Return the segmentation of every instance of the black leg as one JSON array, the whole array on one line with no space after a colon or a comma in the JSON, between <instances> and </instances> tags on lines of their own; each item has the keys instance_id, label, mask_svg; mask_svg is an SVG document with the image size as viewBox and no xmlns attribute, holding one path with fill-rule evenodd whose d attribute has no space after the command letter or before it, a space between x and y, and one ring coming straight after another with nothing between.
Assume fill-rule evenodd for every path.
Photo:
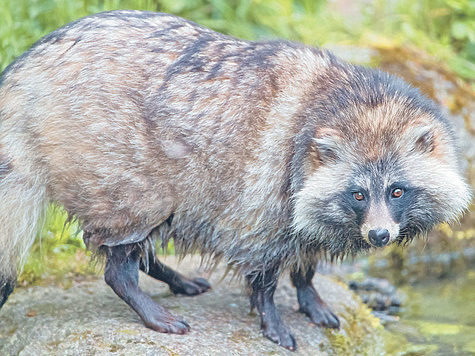
<instances>
[{"instance_id":1,"label":"black leg","mask_svg":"<svg viewBox=\"0 0 475 356\"><path fill-rule=\"evenodd\" d=\"M257 307L261 320L261 328L265 337L282 346L290 350L295 351L296 349L296 342L293 336L283 322L279 313L275 306L273 298L276 287L277 286L278 276L274 271L267 271L263 274L259 273L247 276L248 282L252 289L252 293L250 298L251 308Z\"/></svg>"},{"instance_id":2,"label":"black leg","mask_svg":"<svg viewBox=\"0 0 475 356\"><path fill-rule=\"evenodd\" d=\"M150 251L148 258L148 270L143 262L140 263L140 270L141 270L157 280L163 281L169 285L171 291L175 294L181 294L189 296L197 295L205 292L211 288L211 285L203 278L197 278L191 279L184 276L170 268L160 262L154 254Z\"/></svg>"},{"instance_id":3,"label":"black leg","mask_svg":"<svg viewBox=\"0 0 475 356\"><path fill-rule=\"evenodd\" d=\"M311 320L311 321L317 325L332 328L339 328L340 323L336 315L335 315L321 298L312 284L312 279L315 273L315 267L308 267L305 272L301 270L291 273L292 282L297 289L297 296L300 307L299 311L306 314Z\"/></svg>"},{"instance_id":4,"label":"black leg","mask_svg":"<svg viewBox=\"0 0 475 356\"><path fill-rule=\"evenodd\" d=\"M14 278L0 277L0 309L4 305L7 300L9 296L13 291L16 283L16 278Z\"/></svg>"},{"instance_id":5,"label":"black leg","mask_svg":"<svg viewBox=\"0 0 475 356\"><path fill-rule=\"evenodd\" d=\"M125 301L141 318L146 326L160 332L169 333L184 334L190 330L189 325L185 322L177 319L163 307L154 301L139 288L138 283L138 276L140 256L139 250L132 245L116 246L107 249L107 260L105 272L105 281L121 299Z\"/></svg>"}]
</instances>

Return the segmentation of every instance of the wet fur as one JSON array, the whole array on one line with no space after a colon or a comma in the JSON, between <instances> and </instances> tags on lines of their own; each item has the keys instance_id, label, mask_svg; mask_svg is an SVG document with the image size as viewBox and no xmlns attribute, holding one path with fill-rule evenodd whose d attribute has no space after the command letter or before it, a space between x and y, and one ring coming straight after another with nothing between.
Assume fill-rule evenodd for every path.
<instances>
[{"instance_id":1,"label":"wet fur","mask_svg":"<svg viewBox=\"0 0 475 356\"><path fill-rule=\"evenodd\" d=\"M283 268L295 271L312 267L321 255L340 256L351 255L371 248L359 232L366 213L353 207L347 193L353 184L383 194L390 185L402 179L410 186L413 199L398 217L401 242L427 232L438 222L454 220L468 206L470 191L460 174L453 131L434 103L401 80L380 71L347 64L326 51L286 41L249 42L222 35L175 16L133 11L118 11L89 16L68 25L43 38L7 68L0 78L0 247L0 281L12 283L41 222L46 205L51 201L62 206L83 225L85 240L91 249L118 249L122 244L130 247L129 255L137 253L136 244L146 245L150 239L166 243L173 237L178 254L198 251L217 260L222 259L248 276L251 285L272 271L276 279ZM289 333L286 344L295 344ZM305 293L315 294L307 284Z\"/></svg>"}]
</instances>

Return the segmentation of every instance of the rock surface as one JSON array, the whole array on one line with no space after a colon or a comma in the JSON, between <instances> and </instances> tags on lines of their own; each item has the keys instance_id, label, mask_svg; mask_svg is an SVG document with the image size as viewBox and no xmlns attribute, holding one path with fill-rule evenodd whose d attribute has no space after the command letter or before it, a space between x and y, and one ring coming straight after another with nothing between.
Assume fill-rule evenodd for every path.
<instances>
[{"instance_id":1,"label":"rock surface","mask_svg":"<svg viewBox=\"0 0 475 356\"><path fill-rule=\"evenodd\" d=\"M275 300L287 324L291 328L298 343L298 351L294 354L263 338L260 331L258 316L250 312L248 299L240 279L228 276L222 280L224 267L220 266L210 277L199 269L199 258L186 258L177 268L186 275L199 275L209 278L214 288L205 294L193 297L176 296L171 293L166 285L141 273L141 288L176 315L181 316L191 325L191 332L185 336L161 334L146 328L137 315L122 301L113 292L101 279L75 282L66 290L55 286L39 286L17 289L0 312L0 355L189 355L280 355L284 354L301 355L378 354L377 345L381 345L379 323L347 287L324 276L317 275L314 281L316 288L340 318L341 330L326 330L312 325L304 315L296 312L297 305L295 291L286 276L280 281ZM177 266L176 258L170 256L162 260L173 268Z\"/></svg>"}]
</instances>

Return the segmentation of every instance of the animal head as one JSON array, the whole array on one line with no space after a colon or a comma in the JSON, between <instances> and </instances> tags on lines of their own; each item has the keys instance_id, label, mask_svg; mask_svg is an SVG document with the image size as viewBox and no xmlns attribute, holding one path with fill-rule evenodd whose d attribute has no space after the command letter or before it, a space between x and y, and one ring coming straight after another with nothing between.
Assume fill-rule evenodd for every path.
<instances>
[{"instance_id":1,"label":"animal head","mask_svg":"<svg viewBox=\"0 0 475 356\"><path fill-rule=\"evenodd\" d=\"M352 80L358 80L358 85L349 85L347 94L341 90L337 91L344 97L332 97L335 93L323 96L317 108L313 112L316 117L317 127L308 144L306 156L303 162L304 178L299 190L294 195L293 227L305 242L314 244L334 256L353 254L361 250L388 245L394 242L403 243L428 232L438 223L454 221L467 208L471 198L471 191L460 173L452 130L434 103L406 84L381 72L364 72ZM325 107L333 107L330 113Z\"/></svg>"}]
</instances>

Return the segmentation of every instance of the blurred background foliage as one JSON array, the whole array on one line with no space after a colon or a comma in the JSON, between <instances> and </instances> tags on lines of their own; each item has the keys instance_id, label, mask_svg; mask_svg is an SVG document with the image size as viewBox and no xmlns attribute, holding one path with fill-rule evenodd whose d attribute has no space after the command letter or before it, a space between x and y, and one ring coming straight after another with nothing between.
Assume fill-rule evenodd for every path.
<instances>
[{"instance_id":1,"label":"blurred background foliage","mask_svg":"<svg viewBox=\"0 0 475 356\"><path fill-rule=\"evenodd\" d=\"M71 21L92 13L116 9L135 9L167 12L182 16L221 32L248 39L283 38L323 46L329 43L362 44L375 43L387 46L409 44L420 47L444 62L461 77L475 80L475 1L467 0L332 0L154 0L1 0L0 5L0 67L4 67L42 36ZM354 12L344 17L345 12Z\"/></svg>"},{"instance_id":2,"label":"blurred background foliage","mask_svg":"<svg viewBox=\"0 0 475 356\"><path fill-rule=\"evenodd\" d=\"M434 58L441 67L466 81L473 90L475 81L475 0L332 0L98 0L1 0L0 5L0 70L4 68L44 35L69 22L92 13L116 9L132 9L167 12L184 17L221 32L249 40L280 38L298 41L315 46L366 46L386 49L401 48L416 48ZM51 207L48 214L46 226L41 232L41 237L34 246L22 275L21 282L26 284L44 280L45 276L61 280L66 276L86 275L95 273L94 265L83 263L88 259L77 223L65 224L67 216L63 210Z\"/></svg>"},{"instance_id":3,"label":"blurred background foliage","mask_svg":"<svg viewBox=\"0 0 475 356\"><path fill-rule=\"evenodd\" d=\"M67 215L63 209L52 205L48 209L45 225L40 232L37 241L31 249L20 279L20 285L42 282L53 282L67 287L75 277L91 275L96 273L95 264L86 262L87 256L86 247L82 239L82 232L77 222L68 222Z\"/></svg>"}]
</instances>

